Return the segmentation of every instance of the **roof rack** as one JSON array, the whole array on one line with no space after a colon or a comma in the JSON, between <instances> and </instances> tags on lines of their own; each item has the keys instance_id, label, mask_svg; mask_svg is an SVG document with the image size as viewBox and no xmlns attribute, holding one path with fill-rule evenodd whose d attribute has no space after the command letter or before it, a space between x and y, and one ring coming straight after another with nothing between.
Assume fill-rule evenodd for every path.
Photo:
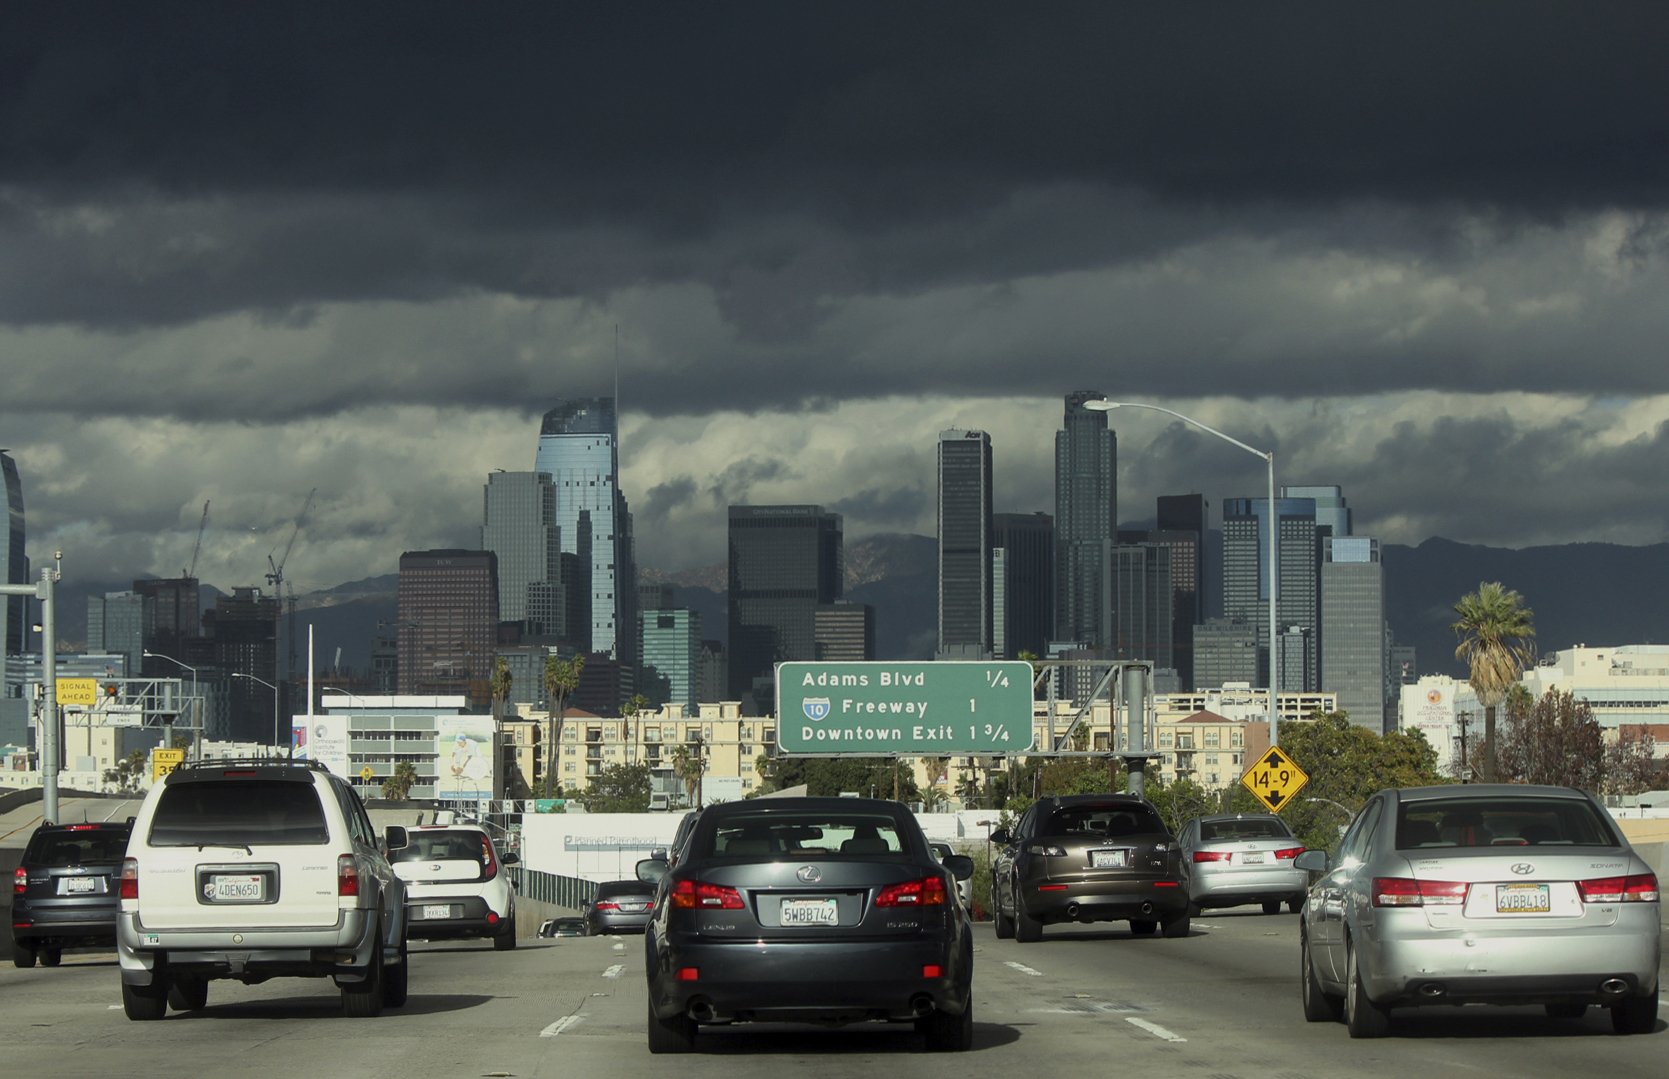
<instances>
[{"instance_id":1,"label":"roof rack","mask_svg":"<svg viewBox=\"0 0 1669 1079\"><path fill-rule=\"evenodd\" d=\"M322 761L301 758L267 757L226 757L181 762L175 766L175 771L233 766L238 767L260 766L264 767L303 768L313 771L330 771Z\"/></svg>"}]
</instances>

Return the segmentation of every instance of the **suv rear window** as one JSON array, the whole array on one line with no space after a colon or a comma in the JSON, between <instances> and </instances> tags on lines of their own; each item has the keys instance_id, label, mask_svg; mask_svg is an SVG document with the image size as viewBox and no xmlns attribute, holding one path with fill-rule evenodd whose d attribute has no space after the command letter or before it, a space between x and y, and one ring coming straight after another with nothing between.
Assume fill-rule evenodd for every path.
<instances>
[{"instance_id":1,"label":"suv rear window","mask_svg":"<svg viewBox=\"0 0 1669 1079\"><path fill-rule=\"evenodd\" d=\"M391 852L390 860L397 863L431 861L472 861L484 866L487 861L486 839L482 832L464 830L437 832L418 831L414 829L408 832L408 845Z\"/></svg>"},{"instance_id":2,"label":"suv rear window","mask_svg":"<svg viewBox=\"0 0 1669 1079\"><path fill-rule=\"evenodd\" d=\"M1062 807L1054 811L1043 834L1056 835L1077 832L1088 832L1110 837L1146 834L1166 833L1167 829L1155 811L1151 807L1125 804L1099 805L1088 804Z\"/></svg>"},{"instance_id":3,"label":"suv rear window","mask_svg":"<svg viewBox=\"0 0 1669 1079\"><path fill-rule=\"evenodd\" d=\"M24 864L40 867L55 868L119 863L123 859L130 831L124 827L108 827L95 830L56 829L38 832L31 840L22 860Z\"/></svg>"},{"instance_id":4,"label":"suv rear window","mask_svg":"<svg viewBox=\"0 0 1669 1079\"><path fill-rule=\"evenodd\" d=\"M151 825L149 841L154 846L183 846L216 845L226 846L323 844L329 841L328 825L313 782L253 779L236 782L181 783L168 786L159 800Z\"/></svg>"}]
</instances>

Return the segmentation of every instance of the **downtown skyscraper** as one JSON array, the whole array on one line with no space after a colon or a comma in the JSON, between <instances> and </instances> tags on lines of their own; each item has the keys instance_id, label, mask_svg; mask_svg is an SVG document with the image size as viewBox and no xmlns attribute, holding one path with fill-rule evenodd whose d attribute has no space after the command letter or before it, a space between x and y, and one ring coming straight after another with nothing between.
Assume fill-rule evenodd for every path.
<instances>
[{"instance_id":1,"label":"downtown skyscraper","mask_svg":"<svg viewBox=\"0 0 1669 1079\"><path fill-rule=\"evenodd\" d=\"M5 450L0 450L0 474L3 478L6 509L5 527L0 533L0 570L4 571L6 584L28 584L28 564L25 553L25 517L20 476L14 459ZM23 652L27 639L25 631L28 625L28 599L22 596L0 596L0 674L6 670L4 656Z\"/></svg>"},{"instance_id":2,"label":"downtown skyscraper","mask_svg":"<svg viewBox=\"0 0 1669 1079\"><path fill-rule=\"evenodd\" d=\"M1117 436L1109 429L1107 413L1084 409L1084 401L1105 399L1105 394L1081 389L1065 396L1064 423L1055 440L1055 589L1056 641L1093 649L1109 646L1114 639L1110 548L1117 542Z\"/></svg>"},{"instance_id":3,"label":"downtown skyscraper","mask_svg":"<svg viewBox=\"0 0 1669 1079\"><path fill-rule=\"evenodd\" d=\"M815 505L729 506L728 545L729 697L752 702L755 715L774 711L776 662L817 659L817 614L819 607L836 603L842 598L844 582L842 517Z\"/></svg>"},{"instance_id":4,"label":"downtown skyscraper","mask_svg":"<svg viewBox=\"0 0 1669 1079\"><path fill-rule=\"evenodd\" d=\"M497 559L499 620L527 623L530 589L540 603L545 590L532 590L532 586L542 585L561 589L561 558L560 533L556 523L557 505L555 486L550 476L543 472L498 472L490 474L485 488L481 549L493 552Z\"/></svg>"},{"instance_id":5,"label":"downtown skyscraper","mask_svg":"<svg viewBox=\"0 0 1669 1079\"><path fill-rule=\"evenodd\" d=\"M953 429L940 432L938 443L938 659L985 659L993 656L993 568L992 455L989 435L982 431Z\"/></svg>"},{"instance_id":6,"label":"downtown skyscraper","mask_svg":"<svg viewBox=\"0 0 1669 1079\"><path fill-rule=\"evenodd\" d=\"M1276 622L1282 638L1280 671L1273 681L1279 691L1302 691L1319 689L1317 654L1319 573L1316 512L1313 498L1276 498L1277 584ZM1242 620L1257 627L1262 666L1268 683L1268 557L1267 498L1231 498L1224 501L1223 611L1225 618Z\"/></svg>"},{"instance_id":7,"label":"downtown skyscraper","mask_svg":"<svg viewBox=\"0 0 1669 1079\"><path fill-rule=\"evenodd\" d=\"M611 397L565 399L543 416L534 470L550 476L556 493L556 523L563 552L581 555L589 572L588 593L588 627L570 627L569 636L592 653L608 653L628 669L636 665L637 591L630 516L627 503L618 486L619 455L616 401Z\"/></svg>"}]
</instances>

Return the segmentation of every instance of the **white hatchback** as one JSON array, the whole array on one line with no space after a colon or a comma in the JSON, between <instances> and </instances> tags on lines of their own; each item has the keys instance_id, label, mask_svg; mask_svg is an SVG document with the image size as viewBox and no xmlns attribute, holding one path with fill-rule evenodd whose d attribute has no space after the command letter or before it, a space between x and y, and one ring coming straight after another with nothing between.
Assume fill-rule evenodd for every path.
<instances>
[{"instance_id":1,"label":"white hatchback","mask_svg":"<svg viewBox=\"0 0 1669 1079\"><path fill-rule=\"evenodd\" d=\"M490 938L498 951L516 947L515 891L505 866L517 862L515 853L499 854L490 835L480 826L460 824L413 826L407 830L407 845L389 852L394 871L406 884L407 919L411 938L429 939Z\"/></svg>"}]
</instances>

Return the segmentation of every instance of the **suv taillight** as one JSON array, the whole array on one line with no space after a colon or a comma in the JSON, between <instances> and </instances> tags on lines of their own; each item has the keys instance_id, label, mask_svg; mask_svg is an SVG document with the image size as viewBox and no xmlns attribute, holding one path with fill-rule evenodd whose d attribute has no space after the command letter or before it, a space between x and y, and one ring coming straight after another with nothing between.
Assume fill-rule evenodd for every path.
<instances>
[{"instance_id":1,"label":"suv taillight","mask_svg":"<svg viewBox=\"0 0 1669 1079\"><path fill-rule=\"evenodd\" d=\"M497 875L499 866L490 840L484 833L480 838L481 845L482 871L482 880L488 880L492 879Z\"/></svg>"},{"instance_id":2,"label":"suv taillight","mask_svg":"<svg viewBox=\"0 0 1669 1079\"><path fill-rule=\"evenodd\" d=\"M360 893L360 876L358 867L355 857L351 854L343 854L338 857L337 872L338 893L339 897L357 897Z\"/></svg>"},{"instance_id":3,"label":"suv taillight","mask_svg":"<svg viewBox=\"0 0 1669 1079\"><path fill-rule=\"evenodd\" d=\"M923 906L943 906L946 900L946 891L942 877L930 876L919 879L886 886L877 896L874 904L878 907Z\"/></svg>"},{"instance_id":4,"label":"suv taillight","mask_svg":"<svg viewBox=\"0 0 1669 1079\"><path fill-rule=\"evenodd\" d=\"M137 900L139 892L137 861L134 857L125 857L121 866L118 884L118 893L119 899L126 900L130 899Z\"/></svg>"},{"instance_id":5,"label":"suv taillight","mask_svg":"<svg viewBox=\"0 0 1669 1079\"><path fill-rule=\"evenodd\" d=\"M14 877L14 894L22 894L26 891L27 883L27 875L26 871L22 866L18 866L15 870Z\"/></svg>"}]
</instances>

